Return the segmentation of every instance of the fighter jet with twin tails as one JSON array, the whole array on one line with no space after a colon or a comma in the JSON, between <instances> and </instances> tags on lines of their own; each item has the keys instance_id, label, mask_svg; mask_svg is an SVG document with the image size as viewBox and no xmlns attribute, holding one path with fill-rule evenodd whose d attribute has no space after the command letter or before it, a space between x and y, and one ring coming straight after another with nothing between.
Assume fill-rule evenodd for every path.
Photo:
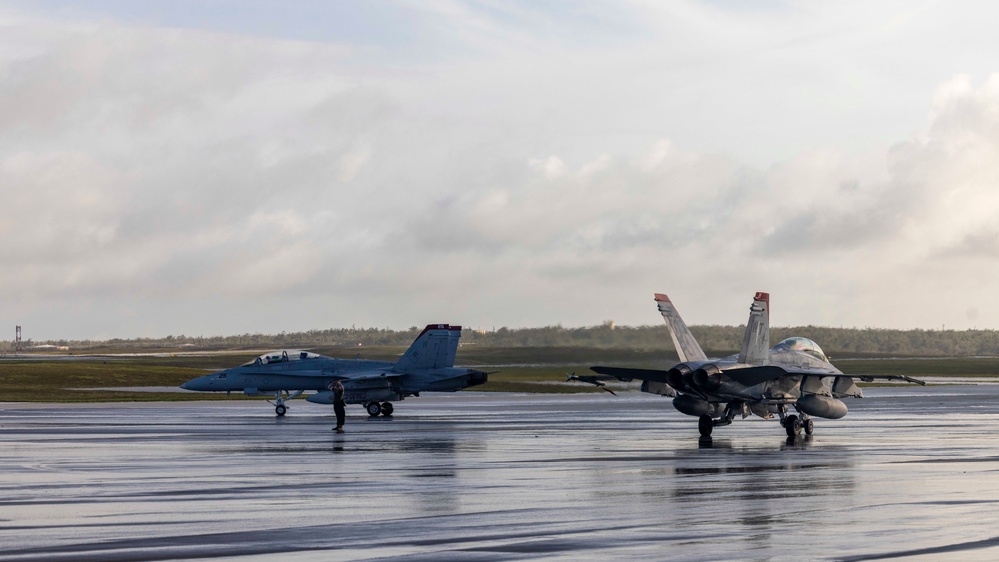
<instances>
[{"instance_id":1,"label":"fighter jet with twin tails","mask_svg":"<svg viewBox=\"0 0 999 562\"><path fill-rule=\"evenodd\" d=\"M445 324L432 324L425 328L399 360L394 362L354 359L339 359L299 350L282 350L265 354L246 364L193 379L181 385L184 389L198 391L240 391L252 396L275 395L274 405L277 416L286 415L287 401L310 391L317 391L307 396L306 401L322 404L332 404L331 384L338 379L345 388L345 403L362 404L370 416L391 415L395 409L390 401L399 401L409 396L418 396L425 391L455 391L487 382L487 372L453 366L462 327Z\"/></svg>"},{"instance_id":2,"label":"fighter jet with twin tails","mask_svg":"<svg viewBox=\"0 0 999 562\"><path fill-rule=\"evenodd\" d=\"M754 414L765 419L779 419L789 438L797 437L802 432L813 434L813 417L836 419L844 417L848 410L841 398L864 396L853 379L870 382L876 379L904 381L924 385L923 381L900 375L846 375L833 366L819 346L812 340L801 337L787 338L771 348L769 342L769 293L758 292L754 297L740 352L720 359L708 359L666 295L655 293L655 299L666 323L681 362L667 371L599 366L590 367L598 376L580 376L570 375L569 379L604 386L603 380L642 381L641 391L672 397L674 407L682 413L699 418L698 428L701 436L710 437L714 427L730 425L737 415L745 418ZM791 407L798 413L788 413Z\"/></svg>"}]
</instances>

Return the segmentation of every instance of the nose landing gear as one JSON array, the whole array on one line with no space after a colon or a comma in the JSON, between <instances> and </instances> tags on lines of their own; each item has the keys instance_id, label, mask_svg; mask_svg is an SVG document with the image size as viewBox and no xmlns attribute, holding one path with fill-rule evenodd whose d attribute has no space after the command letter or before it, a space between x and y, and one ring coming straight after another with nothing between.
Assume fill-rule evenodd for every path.
<instances>
[{"instance_id":1,"label":"nose landing gear","mask_svg":"<svg viewBox=\"0 0 999 562\"><path fill-rule=\"evenodd\" d=\"M287 412L287 406L284 404L289 400L293 399L303 394L304 391L300 390L294 392L280 391L275 392L275 399L272 403L275 407L275 414L279 417L283 417Z\"/></svg>"}]
</instances>

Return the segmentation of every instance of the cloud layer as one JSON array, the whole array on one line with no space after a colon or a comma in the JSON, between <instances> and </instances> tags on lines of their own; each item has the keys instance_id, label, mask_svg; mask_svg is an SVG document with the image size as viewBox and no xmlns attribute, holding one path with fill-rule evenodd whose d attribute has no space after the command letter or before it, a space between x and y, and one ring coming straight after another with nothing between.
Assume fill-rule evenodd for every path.
<instances>
[{"instance_id":1,"label":"cloud layer","mask_svg":"<svg viewBox=\"0 0 999 562\"><path fill-rule=\"evenodd\" d=\"M875 50L869 63L846 64L879 37L907 38L923 30L925 16L892 12L856 34L842 32L836 21L796 8L739 14L681 1L666 9L635 4L619 15L581 9L574 19L517 6L494 12L457 2L407 8L418 14L407 37L430 37L414 44L325 40L313 41L101 19L0 11L0 235L2 316L34 339L263 332L356 325L401 327L439 321L483 327L658 322L650 293L669 292L690 323L740 323L754 290L771 291L775 323L936 328L999 327L999 301L989 283L999 271L999 73L972 77L954 70L935 76L902 135L896 122L863 119L883 103L874 74L880 57L889 65L896 47ZM853 72L857 80L856 113L835 96ZM803 32L765 34L793 21ZM811 139L789 149L788 140Z\"/></svg>"}]
</instances>

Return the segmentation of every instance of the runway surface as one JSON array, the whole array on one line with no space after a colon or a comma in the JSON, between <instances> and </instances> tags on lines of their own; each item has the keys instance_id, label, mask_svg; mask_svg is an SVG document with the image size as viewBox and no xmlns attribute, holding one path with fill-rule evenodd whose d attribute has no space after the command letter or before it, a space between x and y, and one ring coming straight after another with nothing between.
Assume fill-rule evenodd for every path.
<instances>
[{"instance_id":1,"label":"runway surface","mask_svg":"<svg viewBox=\"0 0 999 562\"><path fill-rule=\"evenodd\" d=\"M776 560L999 559L999 385L866 388L867 399L849 401L850 414L842 420L817 420L814 437L789 444L778 423L751 418L717 430L710 445L698 441L695 418L680 415L665 398L639 394L554 396L469 393L429 396L397 403L394 419L368 419L359 406L348 407L347 434L333 434L329 408L297 401L283 419L266 402L200 402L100 405L0 404L0 560L129 560L250 558L292 560L373 559L454 560L584 559Z\"/></svg>"}]
</instances>

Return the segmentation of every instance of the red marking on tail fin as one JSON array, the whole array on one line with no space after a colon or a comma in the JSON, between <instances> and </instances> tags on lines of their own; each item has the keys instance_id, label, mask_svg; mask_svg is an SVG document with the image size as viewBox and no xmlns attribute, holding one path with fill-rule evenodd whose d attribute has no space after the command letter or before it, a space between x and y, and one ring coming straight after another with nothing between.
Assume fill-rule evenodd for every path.
<instances>
[{"instance_id":1,"label":"red marking on tail fin","mask_svg":"<svg viewBox=\"0 0 999 562\"><path fill-rule=\"evenodd\" d=\"M442 329L446 330L451 328L448 324L428 324L420 334L420 336L431 330L437 330Z\"/></svg>"},{"instance_id":2,"label":"red marking on tail fin","mask_svg":"<svg viewBox=\"0 0 999 562\"><path fill-rule=\"evenodd\" d=\"M762 302L766 303L766 309L769 320L770 317L770 308L769 303L770 297L769 293L763 292L757 292L754 298L754 302Z\"/></svg>"},{"instance_id":3,"label":"red marking on tail fin","mask_svg":"<svg viewBox=\"0 0 999 562\"><path fill-rule=\"evenodd\" d=\"M660 302L671 302L667 295L659 293L655 293L654 295L655 301Z\"/></svg>"}]
</instances>

